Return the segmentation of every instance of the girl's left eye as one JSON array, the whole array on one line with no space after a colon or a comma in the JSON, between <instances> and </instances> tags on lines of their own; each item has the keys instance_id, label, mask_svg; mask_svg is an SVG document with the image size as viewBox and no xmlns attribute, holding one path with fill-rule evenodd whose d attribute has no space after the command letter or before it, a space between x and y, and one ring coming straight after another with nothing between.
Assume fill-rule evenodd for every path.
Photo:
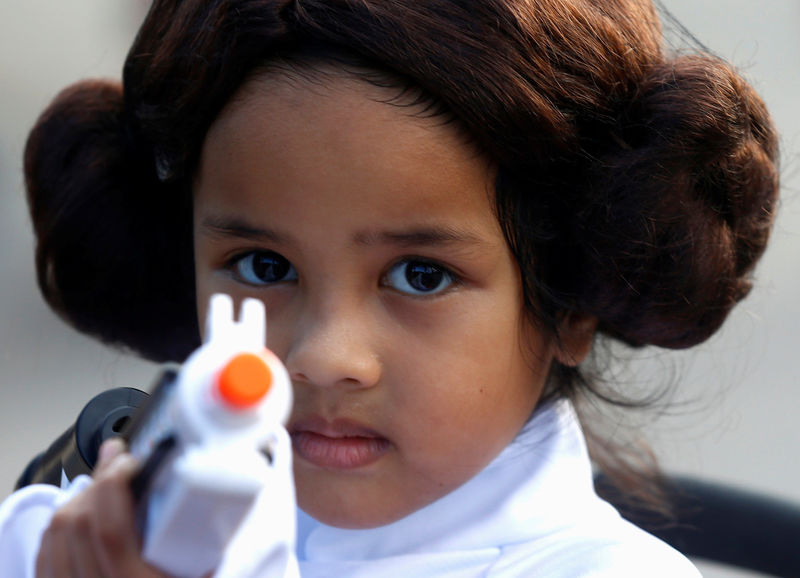
<instances>
[{"instance_id":1,"label":"girl's left eye","mask_svg":"<svg viewBox=\"0 0 800 578\"><path fill-rule=\"evenodd\" d=\"M393 265L385 277L385 284L400 292L415 295L427 295L438 294L449 288L457 281L457 277L445 267L429 261L421 260L404 260Z\"/></svg>"}]
</instances>

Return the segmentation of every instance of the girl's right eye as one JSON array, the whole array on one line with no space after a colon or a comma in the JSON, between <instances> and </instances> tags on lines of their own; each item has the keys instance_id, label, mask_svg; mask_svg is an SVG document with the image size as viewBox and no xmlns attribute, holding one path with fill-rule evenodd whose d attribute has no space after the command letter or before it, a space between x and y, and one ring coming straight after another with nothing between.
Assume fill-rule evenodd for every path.
<instances>
[{"instance_id":1,"label":"girl's right eye","mask_svg":"<svg viewBox=\"0 0 800 578\"><path fill-rule=\"evenodd\" d=\"M253 251L237 257L233 260L231 268L234 274L239 280L252 285L266 285L280 282L297 280L297 272L291 263L285 258L279 254L271 251Z\"/></svg>"}]
</instances>

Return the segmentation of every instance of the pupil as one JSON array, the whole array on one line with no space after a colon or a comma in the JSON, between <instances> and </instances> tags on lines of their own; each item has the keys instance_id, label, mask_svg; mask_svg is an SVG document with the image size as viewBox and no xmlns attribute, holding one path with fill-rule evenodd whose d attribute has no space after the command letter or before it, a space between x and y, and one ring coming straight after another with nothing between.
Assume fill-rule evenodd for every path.
<instances>
[{"instance_id":1,"label":"pupil","mask_svg":"<svg viewBox=\"0 0 800 578\"><path fill-rule=\"evenodd\" d=\"M437 288L441 283L443 276L443 272L438 268L430 264L416 263L408 267L406 273L406 279L413 288L419 291L429 291Z\"/></svg>"},{"instance_id":2,"label":"pupil","mask_svg":"<svg viewBox=\"0 0 800 578\"><path fill-rule=\"evenodd\" d=\"M289 270L289 261L279 258L273 255L255 255L253 261L253 270L257 278L265 282L272 282L281 280L286 276Z\"/></svg>"}]
</instances>

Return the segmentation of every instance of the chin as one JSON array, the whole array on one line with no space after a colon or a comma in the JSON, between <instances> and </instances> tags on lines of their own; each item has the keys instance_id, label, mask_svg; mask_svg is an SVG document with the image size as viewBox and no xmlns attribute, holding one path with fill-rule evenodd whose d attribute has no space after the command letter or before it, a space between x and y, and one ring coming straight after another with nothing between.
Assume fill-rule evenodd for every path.
<instances>
[{"instance_id":1,"label":"chin","mask_svg":"<svg viewBox=\"0 0 800 578\"><path fill-rule=\"evenodd\" d=\"M382 504L383 508L374 508L366 504L351 504L345 508L343 501L334 499L326 503L320 503L320 499L315 499L308 503L298 495L298 502L301 509L316 520L328 526L344 529L357 530L364 530L387 525L399 520L412 513L415 509L402 510L386 509L387 504Z\"/></svg>"}]
</instances>

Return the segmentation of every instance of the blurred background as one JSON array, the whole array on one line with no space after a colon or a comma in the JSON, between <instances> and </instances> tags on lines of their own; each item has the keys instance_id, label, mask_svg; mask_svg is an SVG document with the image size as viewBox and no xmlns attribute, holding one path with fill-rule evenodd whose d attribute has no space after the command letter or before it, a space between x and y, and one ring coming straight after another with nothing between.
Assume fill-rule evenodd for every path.
<instances>
[{"instance_id":1,"label":"blurred background","mask_svg":"<svg viewBox=\"0 0 800 578\"><path fill-rule=\"evenodd\" d=\"M782 134L782 203L772 243L757 271L756 289L735 311L720 333L695 351L677 354L652 350L640 352L625 376L639 383L677 381L675 407L655 422L651 413L641 416L644 431L667 469L773 494L800 503L800 461L797 450L800 401L800 370L795 363L800 355L800 138L800 1L774 0L759 3L748 0L664 0L665 7L708 48L733 62L764 97ZM145 0L25 0L0 0L0 249L0 479L0 498L9 493L26 463L73 423L84 404L99 391L123 385L148 389L159 369L154 365L105 348L68 328L44 305L36 285L33 264L33 239L24 198L21 161L25 138L36 117L61 88L83 77L119 77L123 59L149 3ZM722 578L746 577L754 574L701 563L704 576Z\"/></svg>"}]
</instances>

